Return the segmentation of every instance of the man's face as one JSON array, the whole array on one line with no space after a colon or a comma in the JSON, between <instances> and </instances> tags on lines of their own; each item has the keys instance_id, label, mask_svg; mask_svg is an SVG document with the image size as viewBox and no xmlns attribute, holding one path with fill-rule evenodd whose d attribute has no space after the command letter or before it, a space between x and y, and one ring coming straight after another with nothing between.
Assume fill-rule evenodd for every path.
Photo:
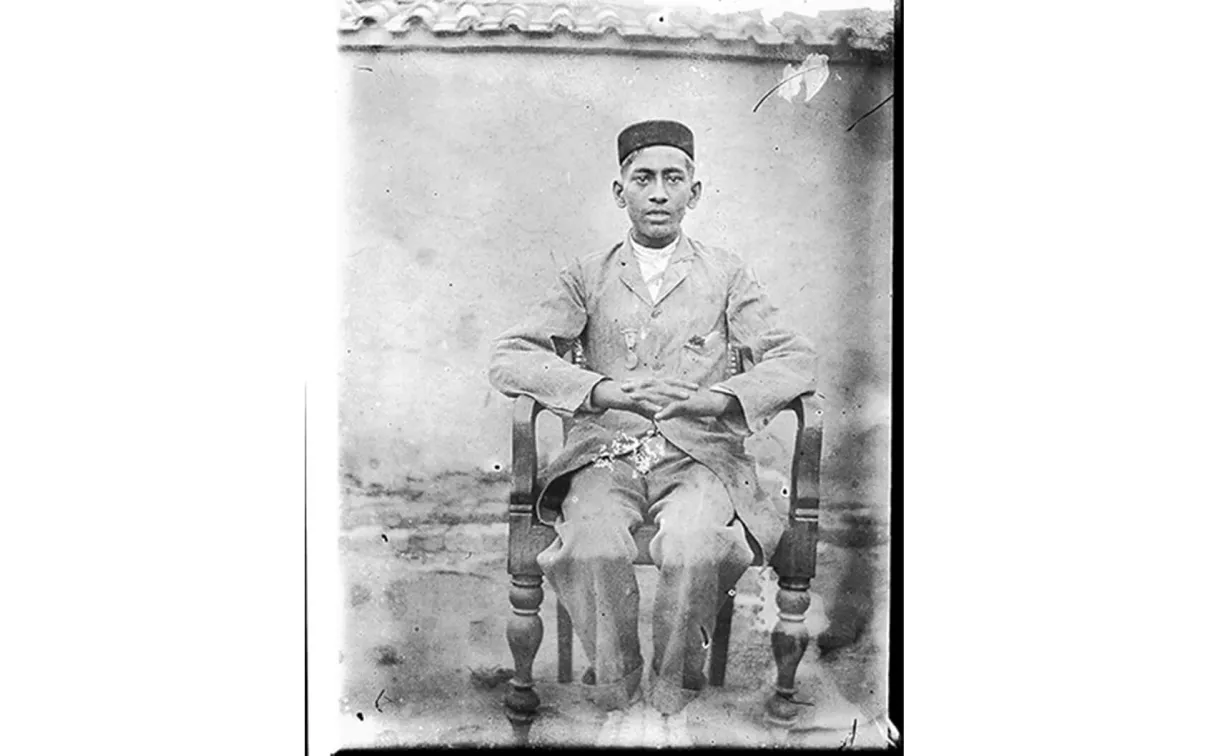
<instances>
[{"instance_id":1,"label":"man's face","mask_svg":"<svg viewBox=\"0 0 1210 756\"><path fill-rule=\"evenodd\" d=\"M660 247L672 240L679 232L682 220L687 210L695 206L700 196L701 184L693 179L693 169L688 156L680 150L671 146L655 145L639 150L623 170L621 179L613 182L613 192L618 206L626 209L632 222L635 240L646 246Z\"/></svg>"}]
</instances>

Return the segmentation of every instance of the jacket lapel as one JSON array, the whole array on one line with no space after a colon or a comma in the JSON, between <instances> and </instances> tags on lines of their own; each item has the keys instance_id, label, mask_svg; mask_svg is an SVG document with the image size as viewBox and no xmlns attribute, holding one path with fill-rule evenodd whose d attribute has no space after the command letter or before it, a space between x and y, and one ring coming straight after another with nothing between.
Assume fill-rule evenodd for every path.
<instances>
[{"instance_id":1,"label":"jacket lapel","mask_svg":"<svg viewBox=\"0 0 1210 756\"><path fill-rule=\"evenodd\" d=\"M630 237L628 233L625 241L618 253L616 264L621 281L637 296L649 306L653 305L647 285L643 281L641 271L631 245Z\"/></svg>"},{"instance_id":2,"label":"jacket lapel","mask_svg":"<svg viewBox=\"0 0 1210 756\"><path fill-rule=\"evenodd\" d=\"M664 276L663 284L658 296L653 304L657 304L665 299L685 278L692 267L695 251L683 231L677 245Z\"/></svg>"}]
</instances>

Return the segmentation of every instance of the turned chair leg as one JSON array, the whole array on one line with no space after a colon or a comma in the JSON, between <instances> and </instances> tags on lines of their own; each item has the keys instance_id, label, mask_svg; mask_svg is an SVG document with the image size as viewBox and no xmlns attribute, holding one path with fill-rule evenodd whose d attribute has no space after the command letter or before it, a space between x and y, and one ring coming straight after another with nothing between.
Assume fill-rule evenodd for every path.
<instances>
[{"instance_id":1,"label":"turned chair leg","mask_svg":"<svg viewBox=\"0 0 1210 756\"><path fill-rule=\"evenodd\" d=\"M798 665L809 643L809 635L805 623L805 616L810 603L809 586L811 580L799 578L779 578L779 588L776 599L779 610L779 618L772 633L772 649L777 669L777 681L774 692L768 699L765 709L767 718L771 724L787 728L794 724L803 706L793 701L796 690L795 679Z\"/></svg>"},{"instance_id":2,"label":"turned chair leg","mask_svg":"<svg viewBox=\"0 0 1210 756\"><path fill-rule=\"evenodd\" d=\"M734 593L729 592L725 595L716 619L714 632L710 650L709 673L709 682L711 686L720 687L724 685L734 606Z\"/></svg>"},{"instance_id":3,"label":"turned chair leg","mask_svg":"<svg viewBox=\"0 0 1210 756\"><path fill-rule=\"evenodd\" d=\"M509 599L513 612L507 626L507 637L514 660L515 672L510 684L511 688L505 697L506 714L512 725L517 742L523 744L528 742L530 728L541 700L534 690L532 665L543 636L543 625L538 612L543 598L542 579L541 575L513 575Z\"/></svg>"}]
</instances>

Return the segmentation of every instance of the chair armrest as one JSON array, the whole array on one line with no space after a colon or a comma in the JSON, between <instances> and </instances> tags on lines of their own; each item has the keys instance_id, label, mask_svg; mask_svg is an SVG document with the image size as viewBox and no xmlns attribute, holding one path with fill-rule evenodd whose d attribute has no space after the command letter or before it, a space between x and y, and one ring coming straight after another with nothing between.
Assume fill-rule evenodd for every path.
<instances>
[{"instance_id":1,"label":"chair armrest","mask_svg":"<svg viewBox=\"0 0 1210 756\"><path fill-rule=\"evenodd\" d=\"M791 462L789 522L819 521L819 483L822 451L823 411L815 392L806 392L790 401L784 411L794 411L797 421L794 455ZM536 421L539 414L547 409L531 397L522 395L515 398L512 433L512 489L510 495L510 512L532 513L537 493L537 468Z\"/></svg>"},{"instance_id":2,"label":"chair armrest","mask_svg":"<svg viewBox=\"0 0 1210 756\"><path fill-rule=\"evenodd\" d=\"M797 397L787 404L784 411L793 411L798 419L794 453L791 466L789 523L769 561L776 572L783 587L791 583L804 588L815 575L817 542L819 523L819 484L822 447L822 408L813 391Z\"/></svg>"},{"instance_id":3,"label":"chair armrest","mask_svg":"<svg viewBox=\"0 0 1210 756\"><path fill-rule=\"evenodd\" d=\"M539 522L534 509L538 492L536 429L537 416L546 408L531 397L520 396L515 399L513 418L512 488L509 499L507 565L509 574L515 578L522 576L540 579L543 574L536 557L553 541L555 531Z\"/></svg>"},{"instance_id":4,"label":"chair armrest","mask_svg":"<svg viewBox=\"0 0 1210 756\"><path fill-rule=\"evenodd\" d=\"M537 467L536 418L545 408L531 397L522 395L515 398L512 431L512 487L509 506L510 513L532 513L537 493Z\"/></svg>"},{"instance_id":5,"label":"chair armrest","mask_svg":"<svg viewBox=\"0 0 1210 756\"><path fill-rule=\"evenodd\" d=\"M786 408L796 413L797 427L794 452L791 465L790 488L790 506L789 517L791 524L798 522L819 521L820 473L822 451L823 419L822 406L814 392L807 392L792 400Z\"/></svg>"}]
</instances>

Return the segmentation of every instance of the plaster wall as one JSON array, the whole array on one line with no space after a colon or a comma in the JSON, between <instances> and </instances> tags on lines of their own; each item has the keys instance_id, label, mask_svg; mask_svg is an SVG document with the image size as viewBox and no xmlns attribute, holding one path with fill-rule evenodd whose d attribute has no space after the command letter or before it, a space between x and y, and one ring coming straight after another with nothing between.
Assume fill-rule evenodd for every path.
<instances>
[{"instance_id":1,"label":"plaster wall","mask_svg":"<svg viewBox=\"0 0 1210 756\"><path fill-rule=\"evenodd\" d=\"M510 401L490 388L485 371L492 340L537 301L561 267L577 256L608 248L625 236L628 218L611 202L610 183L616 174L615 137L620 128L637 120L665 117L681 120L695 130L703 200L685 221L689 236L739 252L751 262L789 323L812 339L821 355L820 391L825 400L824 499L885 506L888 489L892 216L893 102L847 133L846 128L893 90L892 68L833 64L831 79L809 103L772 97L753 113L757 99L782 78L784 64L773 62L513 52L342 52L348 111L345 200L347 235L342 286L341 468L351 488L393 490L446 472L479 470L491 474L508 468ZM777 457L791 420L786 415L755 445L761 458Z\"/></svg>"}]
</instances>

